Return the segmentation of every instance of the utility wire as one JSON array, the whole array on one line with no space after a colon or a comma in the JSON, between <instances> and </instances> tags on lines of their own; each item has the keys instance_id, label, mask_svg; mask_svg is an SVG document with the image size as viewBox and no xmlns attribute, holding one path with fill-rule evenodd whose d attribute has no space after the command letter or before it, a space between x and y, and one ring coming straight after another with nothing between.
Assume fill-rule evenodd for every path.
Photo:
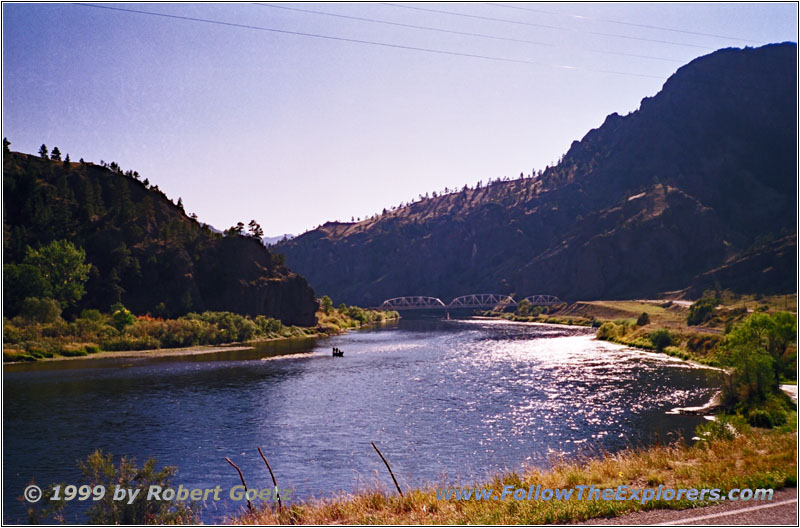
<instances>
[{"instance_id":1,"label":"utility wire","mask_svg":"<svg viewBox=\"0 0 800 528\"><path fill-rule=\"evenodd\" d=\"M265 3L254 3L258 6L279 9L322 15L341 18L403 27L426 30L459 35L478 37L507 41L540 45L547 46L556 46L553 44L541 41L536 41L506 37L493 36L486 34L467 32L402 23L348 15L339 14L285 6Z\"/></svg>"},{"instance_id":2,"label":"utility wire","mask_svg":"<svg viewBox=\"0 0 800 528\"><path fill-rule=\"evenodd\" d=\"M265 3L254 3L258 6L327 16L373 23L431 31L459 35L513 42L571 49L582 49L589 52L596 53L600 53L665 61L670 62L683 63L683 60L630 53L588 49L563 46L546 42L498 36L480 33L468 32L403 23L356 16L333 13Z\"/></svg>"},{"instance_id":3,"label":"utility wire","mask_svg":"<svg viewBox=\"0 0 800 528\"><path fill-rule=\"evenodd\" d=\"M761 43L759 41L737 37L694 31L651 25L628 22L611 19L557 12L514 5L510 5L492 2L485 2L486 5L547 14L558 15L579 19L593 20L603 22L650 29L672 32L694 35L736 40L744 42Z\"/></svg>"},{"instance_id":4,"label":"utility wire","mask_svg":"<svg viewBox=\"0 0 800 528\"><path fill-rule=\"evenodd\" d=\"M647 78L663 79L662 76L607 70L551 64L527 60L434 49L358 39L295 31L236 23L179 15L161 13L103 5L80 3L73 3L78 6L124 12L173 19L219 25L231 27L322 39L362 44L384 47L432 53L451 56L457 56L512 63L533 65L561 69L580 71L587 71Z\"/></svg>"},{"instance_id":5,"label":"utility wire","mask_svg":"<svg viewBox=\"0 0 800 528\"><path fill-rule=\"evenodd\" d=\"M594 35L616 38L642 41L666 44L710 50L716 49L707 46L703 46L679 42L637 37L577 29L568 27L547 25L510 19L497 18L456 12L426 8L403 4L386 3L384 2L380 4L395 7L423 11L462 17L485 20L500 22L565 31L582 32Z\"/></svg>"}]
</instances>

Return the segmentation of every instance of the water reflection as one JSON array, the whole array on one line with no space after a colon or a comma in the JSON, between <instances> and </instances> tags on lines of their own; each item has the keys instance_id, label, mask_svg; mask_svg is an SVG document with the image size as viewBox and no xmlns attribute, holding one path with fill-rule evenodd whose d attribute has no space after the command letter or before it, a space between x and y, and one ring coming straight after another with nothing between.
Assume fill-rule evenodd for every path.
<instances>
[{"instance_id":1,"label":"water reflection","mask_svg":"<svg viewBox=\"0 0 800 528\"><path fill-rule=\"evenodd\" d=\"M252 488L272 485L254 448L260 444L269 458L281 486L294 486L299 497L323 496L385 483L385 470L369 444L377 442L403 483L469 482L520 464L546 465L553 455L598 450L615 450L676 431L690 437L698 418L663 414L672 407L705 404L719 382L717 371L692 367L662 355L648 354L593 340L589 329L482 321L405 320L396 326L300 343L267 343L251 351L227 352L192 359L128 360L129 368L92 368L94 364L17 372L4 371L4 503L8 521L25 520L22 505L14 500L33 476L40 483L77 480L76 462L98 447L118 455L149 456L180 468L177 482L192 487L235 486L239 478L223 460L228 455L242 467ZM209 504L204 520L211 521L239 506L231 504ZM331 358L332 346L345 350L345 358Z\"/></svg>"}]
</instances>

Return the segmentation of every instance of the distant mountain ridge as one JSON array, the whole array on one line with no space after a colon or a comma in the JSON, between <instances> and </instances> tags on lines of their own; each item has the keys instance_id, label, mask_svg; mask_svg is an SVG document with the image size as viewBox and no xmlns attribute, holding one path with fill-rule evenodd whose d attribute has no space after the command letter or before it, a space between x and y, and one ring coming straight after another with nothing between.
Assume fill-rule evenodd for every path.
<instances>
[{"instance_id":1,"label":"distant mountain ridge","mask_svg":"<svg viewBox=\"0 0 800 528\"><path fill-rule=\"evenodd\" d=\"M266 245L273 245L278 242L285 239L290 239L294 237L294 235L289 233L281 235L273 236L266 236L262 238L262 242Z\"/></svg>"},{"instance_id":2,"label":"distant mountain ridge","mask_svg":"<svg viewBox=\"0 0 800 528\"><path fill-rule=\"evenodd\" d=\"M287 268L255 238L235 235L225 236L187 216L180 205L175 205L160 191L127 174L89 163L68 163L15 152L3 152L4 265L21 263L27 246L37 248L53 240L65 239L85 249L87 262L93 264L80 307L108 309L111 304L120 301L137 314L180 315L190 311L216 310L274 317L287 324L316 325L316 295L305 279ZM13 309L26 295L25 284L8 284L8 274L4 274L4 316L13 317Z\"/></svg>"},{"instance_id":3,"label":"distant mountain ridge","mask_svg":"<svg viewBox=\"0 0 800 528\"><path fill-rule=\"evenodd\" d=\"M796 80L797 46L792 42L754 48L724 49L694 60L671 76L657 95L643 99L640 108L625 117L611 113L602 125L571 145L561 162L538 177L503 182L423 200L359 223L329 223L275 247L286 255L288 264L308 278L315 288L339 301L372 306L397 295L430 295L446 298L477 292L515 293L519 296L548 292L570 300L648 296L701 284L744 291L756 287L777 292L795 291L796 256L785 244L796 247ZM769 240L783 240L780 251L770 252ZM746 255L760 244L758 263ZM758 282L740 274L759 274Z\"/></svg>"}]
</instances>

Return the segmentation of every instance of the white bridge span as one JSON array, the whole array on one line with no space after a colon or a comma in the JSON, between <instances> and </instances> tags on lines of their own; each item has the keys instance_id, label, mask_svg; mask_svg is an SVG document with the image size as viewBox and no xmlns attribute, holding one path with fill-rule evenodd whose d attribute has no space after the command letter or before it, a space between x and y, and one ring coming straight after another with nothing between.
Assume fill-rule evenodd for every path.
<instances>
[{"instance_id":1,"label":"white bridge span","mask_svg":"<svg viewBox=\"0 0 800 528\"><path fill-rule=\"evenodd\" d=\"M476 308L503 308L520 304L510 296L499 294L470 294L458 297L446 304L440 298L423 296L406 296L387 299L380 305L379 309L398 310L433 309ZM545 306L557 304L562 302L558 297L551 295L533 295L523 299L535 306Z\"/></svg>"}]
</instances>

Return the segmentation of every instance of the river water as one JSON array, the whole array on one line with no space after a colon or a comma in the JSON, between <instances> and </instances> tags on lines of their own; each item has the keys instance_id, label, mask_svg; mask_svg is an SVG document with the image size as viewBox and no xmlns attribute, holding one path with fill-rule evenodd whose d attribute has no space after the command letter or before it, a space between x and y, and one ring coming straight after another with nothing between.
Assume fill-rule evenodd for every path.
<instances>
[{"instance_id":1,"label":"river water","mask_svg":"<svg viewBox=\"0 0 800 528\"><path fill-rule=\"evenodd\" d=\"M240 483L237 473L223 458L229 457L241 467L251 489L273 486L256 448L261 445L282 488L292 488L295 498L326 497L377 487L394 488L384 466L370 444L372 440L381 448L402 485L469 484L499 472L529 466L545 467L559 456L598 453L691 435L702 418L665 414L669 409L706 403L720 384L720 373L658 355L595 340L591 329L482 320L404 319L397 323L329 338L262 344L252 351L228 352L187 358L88 360L4 367L3 466L4 522L24 522L26 505L18 499L31 480L42 486L55 482L80 483L76 462L98 448L116 455L135 456L140 463L149 456L180 469L173 485L227 490ZM242 502L207 501L201 518L209 523L238 512ZM80 520L80 508L75 503L67 507L67 521ZM344 358L330 357L333 346L344 349Z\"/></svg>"}]
</instances>

